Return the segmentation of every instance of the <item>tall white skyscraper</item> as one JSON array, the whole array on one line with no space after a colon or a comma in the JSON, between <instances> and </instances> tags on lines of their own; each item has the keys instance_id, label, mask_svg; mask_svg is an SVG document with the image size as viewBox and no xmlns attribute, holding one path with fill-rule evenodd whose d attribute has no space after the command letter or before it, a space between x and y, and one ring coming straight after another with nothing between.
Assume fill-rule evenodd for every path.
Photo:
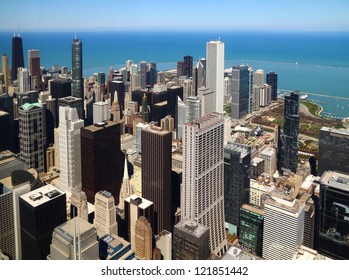
<instances>
[{"instance_id":1,"label":"tall white skyscraper","mask_svg":"<svg viewBox=\"0 0 349 280\"><path fill-rule=\"evenodd\" d=\"M60 174L60 182L58 186L62 191L66 191L81 190L81 143L80 130L84 125L84 121L79 119L78 114L76 108L64 107L59 107L59 152Z\"/></svg>"},{"instance_id":2,"label":"tall white skyscraper","mask_svg":"<svg viewBox=\"0 0 349 280\"><path fill-rule=\"evenodd\" d=\"M264 210L265 216L264 220L263 241L263 250L262 255L264 259L271 260L291 260L297 247L302 245L304 229L304 212L305 204L295 199L292 200L288 198L281 197L277 193L272 193L272 196L266 200Z\"/></svg>"},{"instance_id":3,"label":"tall white skyscraper","mask_svg":"<svg viewBox=\"0 0 349 280\"><path fill-rule=\"evenodd\" d=\"M19 92L26 92L30 90L30 86L29 73L28 69L26 68L19 67L17 72L19 88Z\"/></svg>"},{"instance_id":4,"label":"tall white skyscraper","mask_svg":"<svg viewBox=\"0 0 349 280\"><path fill-rule=\"evenodd\" d=\"M183 219L191 219L210 228L210 251L219 256L223 255L227 248L224 223L224 119L223 114L216 113L212 113L193 122L184 124L183 135L183 180L181 194L181 210Z\"/></svg>"},{"instance_id":5,"label":"tall white skyscraper","mask_svg":"<svg viewBox=\"0 0 349 280\"><path fill-rule=\"evenodd\" d=\"M206 49L206 57L207 61L206 70L206 87L214 91L214 105L215 111L219 113L223 113L224 91L224 43L218 40L213 40L215 41L207 42Z\"/></svg>"},{"instance_id":6,"label":"tall white skyscraper","mask_svg":"<svg viewBox=\"0 0 349 280\"><path fill-rule=\"evenodd\" d=\"M263 86L265 82L264 73L265 72L261 69L256 70L253 74L253 84L257 86Z\"/></svg>"},{"instance_id":7,"label":"tall white skyscraper","mask_svg":"<svg viewBox=\"0 0 349 280\"><path fill-rule=\"evenodd\" d=\"M179 96L177 96L177 125L176 127L177 139L182 139L183 133L183 126L185 122L186 114L187 107L186 106Z\"/></svg>"}]
</instances>

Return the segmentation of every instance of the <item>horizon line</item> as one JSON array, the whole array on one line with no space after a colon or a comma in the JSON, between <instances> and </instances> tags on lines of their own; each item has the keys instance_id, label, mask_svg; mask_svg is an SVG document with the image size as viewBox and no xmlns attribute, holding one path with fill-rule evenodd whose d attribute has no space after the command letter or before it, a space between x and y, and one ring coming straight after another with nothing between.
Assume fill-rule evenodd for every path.
<instances>
[{"instance_id":1,"label":"horizon line","mask_svg":"<svg viewBox=\"0 0 349 280\"><path fill-rule=\"evenodd\" d=\"M79 30L75 28L49 29L23 29L22 27L21 33L25 32L29 33L33 32L38 33L50 32L54 33L67 32L77 33L82 32L102 32L109 31L107 32L130 31L227 31L262 32L303 32L307 33L311 32L318 33L349 33L349 29L300 29L278 28L273 29L267 28L256 28L222 27L122 27L118 28L104 27L95 27L91 28L82 28ZM0 32L9 33L13 33L13 30L0 28Z\"/></svg>"}]
</instances>

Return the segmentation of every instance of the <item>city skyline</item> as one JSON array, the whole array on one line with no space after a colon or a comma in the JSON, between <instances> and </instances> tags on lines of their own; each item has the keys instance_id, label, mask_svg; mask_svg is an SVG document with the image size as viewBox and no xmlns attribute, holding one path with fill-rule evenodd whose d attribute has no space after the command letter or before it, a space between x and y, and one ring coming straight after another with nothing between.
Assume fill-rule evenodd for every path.
<instances>
[{"instance_id":1,"label":"city skyline","mask_svg":"<svg viewBox=\"0 0 349 280\"><path fill-rule=\"evenodd\" d=\"M177 68L167 69L157 67L158 59L134 59L132 55L142 56L157 43L144 44L136 40L146 34L148 40L175 37L173 33L138 33L133 44L119 38L116 45L105 31L98 36L64 41L70 49L71 64L61 64L64 60L55 51L49 52L59 64L46 69L41 63L45 40L34 40L39 47L28 51L28 67L23 63L15 63L11 70L17 78L9 78L9 57L3 54L0 77L0 129L10 131L0 142L0 259L102 259L112 260L211 259L233 260L276 259L348 259L349 237L349 168L337 170L322 164L324 159L330 162L339 161L337 154L345 154L349 132L348 95L340 96L309 93L302 87L298 90L282 87L277 82L302 70L303 62L297 57L288 63L275 60L279 64L292 65L291 71L279 71L268 65L273 63L265 59L266 68L230 60L225 68L226 38L194 40L188 44L188 31L174 46L206 45L206 59L200 58L196 67L194 51L178 50ZM91 56L101 63L102 54L95 50L98 44L114 46L117 55L127 59L119 68L116 64L84 76L83 69ZM300 37L309 37L304 58L316 53L314 61L323 56L313 49L318 36L302 36L292 40L287 37L276 50L282 58L288 52L287 45L298 54L297 46L302 44ZM323 116L324 104L313 96L324 96L336 100L345 112L345 116ZM249 32L258 34L254 45L246 36L241 42L243 48L251 48L252 53L265 42L266 52L272 52L270 38L261 32ZM27 48L24 37L12 37L12 61L22 60ZM349 32L336 39L344 47L338 58L345 57ZM90 232L91 250L85 251L84 232ZM326 40L324 55L334 50L333 45ZM122 45L130 50L130 55L117 53ZM317 176L317 163L324 168L322 177ZM278 76L271 81L265 76L268 72ZM163 45L164 60L171 50ZM63 240L58 234L75 232ZM65 254L57 257L57 249L64 248ZM114 57L103 52L107 62ZM308 80L314 79L305 71L303 76ZM227 46L236 44L233 35ZM276 100L272 100L272 89L276 90ZM329 132L337 139L329 139L325 132ZM335 84L334 80L326 77L327 83ZM65 38L54 32L52 37ZM89 46L94 46L95 52L89 52ZM349 79L339 76L344 83Z\"/></svg>"},{"instance_id":2,"label":"city skyline","mask_svg":"<svg viewBox=\"0 0 349 280\"><path fill-rule=\"evenodd\" d=\"M136 5L132 2L118 2L106 0L99 4L100 10L96 10L95 3L78 0L73 2L61 1L60 5L40 0L25 2L14 0L2 4L3 13L0 21L1 31L8 31L20 30L27 31L86 31L130 29L138 29L195 28L224 28L248 30L296 30L329 31L349 31L349 20L347 16L349 9L349 2L344 0L333 2L317 1L313 0L304 2L299 0L286 3L274 0L261 2L256 0L248 1L233 1L221 0L218 4L210 1L194 1L186 2L182 0L176 1L176 5L165 5L157 0L150 3L144 0L138 1ZM36 17L26 16L35 10L40 6L40 16ZM155 14L157 21L149 21L149 14ZM94 20L87 16L93 12ZM16 16L10 11L16 9ZM115 19L115 12L119 16Z\"/></svg>"}]
</instances>

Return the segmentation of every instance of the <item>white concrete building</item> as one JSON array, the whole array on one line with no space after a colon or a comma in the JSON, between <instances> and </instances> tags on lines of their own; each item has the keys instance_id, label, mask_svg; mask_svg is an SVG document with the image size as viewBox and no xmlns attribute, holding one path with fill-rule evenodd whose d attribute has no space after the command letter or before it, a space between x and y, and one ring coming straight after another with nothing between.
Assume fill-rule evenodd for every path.
<instances>
[{"instance_id":1,"label":"white concrete building","mask_svg":"<svg viewBox=\"0 0 349 280\"><path fill-rule=\"evenodd\" d=\"M149 124L142 123L138 123L136 126L136 137L135 141L136 151L139 153L141 153L141 131L145 128L149 127Z\"/></svg>"},{"instance_id":2,"label":"white concrete building","mask_svg":"<svg viewBox=\"0 0 349 280\"><path fill-rule=\"evenodd\" d=\"M206 66L206 87L213 91L214 91L214 104L213 102L214 111L219 113L223 113L224 91L224 43L218 40L207 42L206 47L206 57L207 61Z\"/></svg>"},{"instance_id":3,"label":"white concrete building","mask_svg":"<svg viewBox=\"0 0 349 280\"><path fill-rule=\"evenodd\" d=\"M110 120L109 108L109 104L110 103L101 101L99 102L95 102L93 105L93 123L98 123L103 121Z\"/></svg>"},{"instance_id":4,"label":"white concrete building","mask_svg":"<svg viewBox=\"0 0 349 280\"><path fill-rule=\"evenodd\" d=\"M114 197L109 192L105 191L99 191L95 196L95 202L94 204L95 208L95 212L94 225L97 231L98 238L102 238L104 235L109 234L109 235L113 234L117 235L116 211Z\"/></svg>"},{"instance_id":5,"label":"white concrete building","mask_svg":"<svg viewBox=\"0 0 349 280\"><path fill-rule=\"evenodd\" d=\"M264 172L269 174L269 175L271 178L277 169L277 156L276 151L275 149L271 147L266 147L260 154L260 156L263 160L264 158Z\"/></svg>"},{"instance_id":6,"label":"white concrete building","mask_svg":"<svg viewBox=\"0 0 349 280\"><path fill-rule=\"evenodd\" d=\"M84 121L78 118L78 114L76 108L64 107L60 107L59 110L59 156L60 174L58 187L63 191L81 190L81 143L80 130L84 125Z\"/></svg>"},{"instance_id":7,"label":"white concrete building","mask_svg":"<svg viewBox=\"0 0 349 280\"><path fill-rule=\"evenodd\" d=\"M264 210L265 216L264 220L263 243L263 251L262 255L264 259L271 260L291 260L297 248L301 246L303 241L304 227L304 212L305 204L300 202L296 199L290 199L273 193L271 197L267 199Z\"/></svg>"},{"instance_id":8,"label":"white concrete building","mask_svg":"<svg viewBox=\"0 0 349 280\"><path fill-rule=\"evenodd\" d=\"M17 71L18 81L19 88L19 92L26 92L30 90L30 85L29 72L27 68L19 67Z\"/></svg>"},{"instance_id":9,"label":"white concrete building","mask_svg":"<svg viewBox=\"0 0 349 280\"><path fill-rule=\"evenodd\" d=\"M156 247L161 250L161 254L164 260L172 260L172 234L169 232L165 230L162 230L156 238Z\"/></svg>"},{"instance_id":10,"label":"white concrete building","mask_svg":"<svg viewBox=\"0 0 349 280\"><path fill-rule=\"evenodd\" d=\"M253 74L253 81L254 85L259 86L263 86L265 82L264 74L264 70L260 69L256 70Z\"/></svg>"},{"instance_id":11,"label":"white concrete building","mask_svg":"<svg viewBox=\"0 0 349 280\"><path fill-rule=\"evenodd\" d=\"M201 118L195 121L184 125L183 136L183 179L180 202L182 219L191 219L210 228L210 251L218 256L222 256L227 249L227 246L224 223L224 125L224 118L222 114L216 113L212 113Z\"/></svg>"}]
</instances>

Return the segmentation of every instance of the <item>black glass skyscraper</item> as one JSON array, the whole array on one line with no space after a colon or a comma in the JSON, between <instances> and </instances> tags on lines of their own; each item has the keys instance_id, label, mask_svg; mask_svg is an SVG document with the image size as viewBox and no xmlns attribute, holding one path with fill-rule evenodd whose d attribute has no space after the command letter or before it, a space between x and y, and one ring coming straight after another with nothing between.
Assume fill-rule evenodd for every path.
<instances>
[{"instance_id":1,"label":"black glass skyscraper","mask_svg":"<svg viewBox=\"0 0 349 280\"><path fill-rule=\"evenodd\" d=\"M248 66L244 65L234 66L232 70L232 80L231 84L232 90L232 100L231 117L235 119L240 119L246 116L248 112L249 85L249 77Z\"/></svg>"},{"instance_id":2,"label":"black glass skyscraper","mask_svg":"<svg viewBox=\"0 0 349 280\"><path fill-rule=\"evenodd\" d=\"M299 123L299 92L293 92L289 95L285 96L284 105L284 127L283 131L280 136L280 143L281 147L279 147L280 172L287 171L296 172L297 168L298 156L298 145Z\"/></svg>"},{"instance_id":3,"label":"black glass skyscraper","mask_svg":"<svg viewBox=\"0 0 349 280\"><path fill-rule=\"evenodd\" d=\"M334 170L349 173L349 160L348 162L349 154L349 129L337 129L325 127L322 127L320 131L319 146L318 171L318 175L321 176L325 171Z\"/></svg>"},{"instance_id":4,"label":"black glass skyscraper","mask_svg":"<svg viewBox=\"0 0 349 280\"><path fill-rule=\"evenodd\" d=\"M273 100L277 100L277 80L278 76L276 72L270 71L266 76L266 83L271 86L271 99Z\"/></svg>"},{"instance_id":5,"label":"black glass skyscraper","mask_svg":"<svg viewBox=\"0 0 349 280\"><path fill-rule=\"evenodd\" d=\"M12 61L11 76L12 82L17 79L17 68L20 67L24 67L23 47L22 42L22 38L18 36L14 36L12 39Z\"/></svg>"},{"instance_id":6,"label":"black glass skyscraper","mask_svg":"<svg viewBox=\"0 0 349 280\"><path fill-rule=\"evenodd\" d=\"M237 228L239 225L239 214L241 206L249 202L250 175L251 157L251 147L249 146L232 142L228 142L228 145L224 149L224 194L225 220L229 225L229 229L230 233L237 233Z\"/></svg>"},{"instance_id":7,"label":"black glass skyscraper","mask_svg":"<svg viewBox=\"0 0 349 280\"><path fill-rule=\"evenodd\" d=\"M184 76L191 77L192 77L193 65L193 57L191 56L184 56L184 63L183 68L184 72Z\"/></svg>"},{"instance_id":8,"label":"black glass skyscraper","mask_svg":"<svg viewBox=\"0 0 349 280\"><path fill-rule=\"evenodd\" d=\"M349 178L349 174L333 171L325 171L320 180L319 218L319 227L318 252L333 259L349 259Z\"/></svg>"},{"instance_id":9,"label":"black glass skyscraper","mask_svg":"<svg viewBox=\"0 0 349 280\"><path fill-rule=\"evenodd\" d=\"M72 45L72 81L73 79L72 95L73 97L82 98L83 101L83 88L82 67L82 42L78 39L74 38Z\"/></svg>"}]
</instances>

